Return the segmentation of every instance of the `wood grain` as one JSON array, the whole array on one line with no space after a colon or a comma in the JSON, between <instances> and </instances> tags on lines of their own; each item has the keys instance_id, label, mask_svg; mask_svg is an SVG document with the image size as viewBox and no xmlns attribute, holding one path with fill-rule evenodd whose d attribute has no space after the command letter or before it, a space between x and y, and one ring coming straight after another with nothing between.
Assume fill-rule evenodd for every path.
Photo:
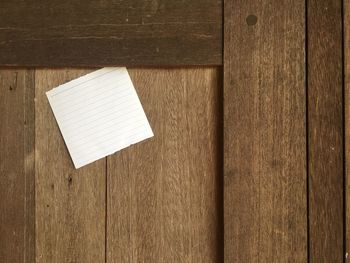
<instances>
[{"instance_id":1,"label":"wood grain","mask_svg":"<svg viewBox=\"0 0 350 263\"><path fill-rule=\"evenodd\" d=\"M345 99L344 97L345 117L345 171L346 169L345 178L345 182L344 184L346 196L346 222L345 220L346 225L344 226L346 230L346 238L345 242L346 246L345 250L347 262L349 261L350 245L350 190L349 192L350 186L350 5L349 1L343 1L344 9L344 20L343 24L344 26L343 30L344 34L344 70L345 76L344 91Z\"/></svg>"},{"instance_id":2,"label":"wood grain","mask_svg":"<svg viewBox=\"0 0 350 263\"><path fill-rule=\"evenodd\" d=\"M309 129L308 133L309 143L309 202L310 246L310 262L342 262L344 241L343 235L344 228L343 223L343 182L343 115L342 78L342 25L341 10L342 1L325 0L327 1L308 0L308 111Z\"/></svg>"},{"instance_id":3,"label":"wood grain","mask_svg":"<svg viewBox=\"0 0 350 263\"><path fill-rule=\"evenodd\" d=\"M12 70L0 70L0 77L0 159L0 241L0 262L33 262L34 256L34 211L35 213L34 202L34 71L26 70L10 71Z\"/></svg>"},{"instance_id":4,"label":"wood grain","mask_svg":"<svg viewBox=\"0 0 350 263\"><path fill-rule=\"evenodd\" d=\"M224 192L225 262L307 262L307 223L306 160L305 41L305 1L275 0L262 4L252 0L239 1L225 0L224 27Z\"/></svg>"},{"instance_id":5,"label":"wood grain","mask_svg":"<svg viewBox=\"0 0 350 263\"><path fill-rule=\"evenodd\" d=\"M83 1L79 0L64 1L58 0L31 0L25 1L16 0L2 2L0 10L0 65L15 66L83 66L122 65L196 65L207 64L220 65L222 61L222 0L203 0L199 1L187 0L182 1L160 0L122 0L118 1L98 0Z\"/></svg>"},{"instance_id":6,"label":"wood grain","mask_svg":"<svg viewBox=\"0 0 350 263\"><path fill-rule=\"evenodd\" d=\"M221 83L219 70L214 68L190 68L188 69L135 69L129 71L154 132L155 137L117 153L108 158L108 182L107 261L111 262L222 262L221 190L220 185L221 168L220 123L220 97Z\"/></svg>"},{"instance_id":7,"label":"wood grain","mask_svg":"<svg viewBox=\"0 0 350 263\"><path fill-rule=\"evenodd\" d=\"M89 262L94 263L105 262L105 198L106 160L103 159L77 170L75 170L46 98L45 92L63 83L87 73L87 70L37 70L35 77L36 104L35 108L36 118L36 149L35 153L36 163L36 263Z\"/></svg>"}]
</instances>

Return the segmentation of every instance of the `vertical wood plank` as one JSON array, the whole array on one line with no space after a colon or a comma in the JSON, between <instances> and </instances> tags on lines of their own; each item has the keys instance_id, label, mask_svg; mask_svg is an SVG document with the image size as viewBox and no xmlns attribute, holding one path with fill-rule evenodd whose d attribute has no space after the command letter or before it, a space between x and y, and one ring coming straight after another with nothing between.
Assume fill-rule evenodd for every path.
<instances>
[{"instance_id":1,"label":"vertical wood plank","mask_svg":"<svg viewBox=\"0 0 350 263\"><path fill-rule=\"evenodd\" d=\"M129 71L154 132L155 137L117 153L108 158L108 197L107 244L108 262L222 262L221 244L221 201L220 176L221 172L220 119L221 114L219 105L221 85L218 69L212 68L189 68L187 69L135 69Z\"/></svg>"},{"instance_id":2,"label":"vertical wood plank","mask_svg":"<svg viewBox=\"0 0 350 263\"><path fill-rule=\"evenodd\" d=\"M345 179L346 207L346 225L344 226L346 230L346 241L345 239L346 248L345 252L347 263L349 259L350 247L350 190L349 192L350 186L350 1L343 1L344 14L343 16L344 22L343 20L344 29L343 27L344 37L344 71L345 75L344 92L345 100L344 98L345 106L344 104L345 110L345 163L346 175Z\"/></svg>"},{"instance_id":3,"label":"vertical wood plank","mask_svg":"<svg viewBox=\"0 0 350 263\"><path fill-rule=\"evenodd\" d=\"M26 80L24 84L24 100L23 104L25 109L24 114L24 168L25 194L24 213L25 211L24 220L25 220L24 225L25 230L24 233L24 263L28 263L35 262L35 235L36 237L35 228L35 70L27 70L25 74Z\"/></svg>"},{"instance_id":4,"label":"vertical wood plank","mask_svg":"<svg viewBox=\"0 0 350 263\"><path fill-rule=\"evenodd\" d=\"M75 170L48 103L45 92L58 85L80 76L88 72L85 70L36 70L36 103L35 107L36 119L36 225L36 262L49 262L53 263L72 262L105 262L105 193L106 159L100 160L82 168Z\"/></svg>"},{"instance_id":5,"label":"vertical wood plank","mask_svg":"<svg viewBox=\"0 0 350 263\"><path fill-rule=\"evenodd\" d=\"M307 262L307 207L306 184L306 135L305 52L305 4L303 0L276 0L264 2L249 0L226 0L224 10L224 179L224 194L225 262Z\"/></svg>"},{"instance_id":6,"label":"vertical wood plank","mask_svg":"<svg viewBox=\"0 0 350 263\"><path fill-rule=\"evenodd\" d=\"M34 247L34 188L34 71L26 70L0 70L0 168L0 250L0 262L33 262L35 250Z\"/></svg>"},{"instance_id":7,"label":"vertical wood plank","mask_svg":"<svg viewBox=\"0 0 350 263\"><path fill-rule=\"evenodd\" d=\"M343 262L343 214L343 121L342 72L342 31L341 0L328 0L322 1L308 0L308 111L309 129L308 133L309 143L309 206L310 262Z\"/></svg>"}]
</instances>

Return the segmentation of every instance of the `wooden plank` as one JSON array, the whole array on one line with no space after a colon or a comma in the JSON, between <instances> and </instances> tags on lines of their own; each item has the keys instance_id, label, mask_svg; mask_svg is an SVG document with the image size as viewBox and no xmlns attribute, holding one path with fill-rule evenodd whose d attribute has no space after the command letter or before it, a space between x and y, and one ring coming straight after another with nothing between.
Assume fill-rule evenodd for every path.
<instances>
[{"instance_id":1,"label":"wooden plank","mask_svg":"<svg viewBox=\"0 0 350 263\"><path fill-rule=\"evenodd\" d=\"M343 16L344 20L343 24L344 40L344 70L345 76L344 90L345 123L345 169L346 171L345 176L346 212L345 210L346 218L345 224L346 234L346 238L345 242L346 246L345 251L346 258L348 259L350 251L350 190L349 192L350 186L350 45L349 47L350 39L350 5L349 1L343 1L344 9L344 14Z\"/></svg>"},{"instance_id":2,"label":"wooden plank","mask_svg":"<svg viewBox=\"0 0 350 263\"><path fill-rule=\"evenodd\" d=\"M25 83L23 83L24 89L24 140L24 174L25 190L24 229L24 263L35 262L35 100L35 70L25 70Z\"/></svg>"},{"instance_id":3,"label":"wooden plank","mask_svg":"<svg viewBox=\"0 0 350 263\"><path fill-rule=\"evenodd\" d=\"M35 107L36 119L36 149L35 153L36 167L36 262L51 262L55 263L66 262L105 262L105 198L106 160L103 159L77 170L75 170L48 103L45 92L58 85L84 74L87 70L38 70L35 75L36 103Z\"/></svg>"},{"instance_id":4,"label":"wooden plank","mask_svg":"<svg viewBox=\"0 0 350 263\"><path fill-rule=\"evenodd\" d=\"M224 30L224 192L225 262L307 262L307 206L306 183L306 142L305 45L305 1L272 0L265 4L252 0L237 1L225 0Z\"/></svg>"},{"instance_id":5,"label":"wooden plank","mask_svg":"<svg viewBox=\"0 0 350 263\"><path fill-rule=\"evenodd\" d=\"M194 65L209 64L218 65L222 63L222 0L181 1L161 0L149 0L141 1L137 0L119 1L95 0L88 1L74 0L69 1L55 0L31 0L25 1L16 0L2 2L0 9L0 65L15 66L67 66L136 65Z\"/></svg>"},{"instance_id":6,"label":"wooden plank","mask_svg":"<svg viewBox=\"0 0 350 263\"><path fill-rule=\"evenodd\" d=\"M327 0L323 1L309 0L308 5L308 111L309 129L308 133L309 143L309 210L310 262L342 262L344 241L343 234L343 212L343 130L342 63L342 25L341 10L342 1Z\"/></svg>"},{"instance_id":7,"label":"wooden plank","mask_svg":"<svg viewBox=\"0 0 350 263\"><path fill-rule=\"evenodd\" d=\"M34 111L34 71L26 70L20 70L16 71L8 70L0 70L0 124L0 181L0 262L32 262L34 257L34 203Z\"/></svg>"},{"instance_id":8,"label":"wooden plank","mask_svg":"<svg viewBox=\"0 0 350 263\"><path fill-rule=\"evenodd\" d=\"M155 134L154 138L128 148L108 158L108 199L107 242L108 262L222 262L221 190L220 186L221 156L220 136L221 124L220 96L221 84L219 69L214 68L190 68L186 69L135 69L129 71Z\"/></svg>"}]
</instances>

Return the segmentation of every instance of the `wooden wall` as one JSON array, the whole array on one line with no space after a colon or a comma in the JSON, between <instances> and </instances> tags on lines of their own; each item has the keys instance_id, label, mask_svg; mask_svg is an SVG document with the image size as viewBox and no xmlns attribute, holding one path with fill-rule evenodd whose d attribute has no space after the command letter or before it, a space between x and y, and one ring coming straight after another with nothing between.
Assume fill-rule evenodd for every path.
<instances>
[{"instance_id":1,"label":"wooden wall","mask_svg":"<svg viewBox=\"0 0 350 263\"><path fill-rule=\"evenodd\" d=\"M125 49L121 56L116 56L114 47L123 48L123 42L114 38L115 46L99 56L90 56L89 49L83 49L70 61L66 55L60 58L47 56L50 47L63 43L48 30L35 31L41 26L34 17L25 35L19 34L20 24L10 13L21 14L29 4L21 2L17 13L12 2L0 9L0 27L1 65L72 65L100 66L105 64L148 65L188 65L193 67L171 68L130 68L130 73L155 133L155 137L78 170L74 169L46 99L45 91L94 69L72 68L48 69L38 68L1 68L0 76L0 262L224 262L347 262L350 242L349 190L350 108L350 2L345 0L274 0L268 1L228 0L222 1L204 1L203 7L195 3L186 12L185 1L173 4L149 1L142 11L145 17L154 10L146 25L139 24L140 30L127 35L129 45L136 38L134 49ZM74 38L82 32L68 23L65 27L67 36ZM64 46L69 54L69 48L87 40L69 39ZM99 8L107 20L112 17L101 0ZM116 35L131 26L119 21L119 29L112 30ZM136 53L148 44L153 48L148 53ZM103 47L106 36L97 36L96 43ZM147 39L143 33L154 30L163 34L153 34ZM178 28L175 20L182 18L187 22ZM36 48L30 56L22 48ZM213 65L218 67L199 67L198 64ZM33 33L40 45L28 36ZM62 9L68 7L54 1ZM166 9L172 16L164 17ZM34 12L44 11L33 7ZM210 6L214 12L206 12Z\"/></svg>"},{"instance_id":2,"label":"wooden wall","mask_svg":"<svg viewBox=\"0 0 350 263\"><path fill-rule=\"evenodd\" d=\"M216 68L188 68L184 69L129 69L130 74L155 134L154 138L131 147L114 155L77 170L73 166L46 98L45 91L88 72L88 70L69 69L51 70L3 70L0 74L1 92L1 173L0 262L106 262L216 262L221 260L222 233L221 176L222 171L220 134L222 130L220 98L222 87L220 70Z\"/></svg>"}]
</instances>

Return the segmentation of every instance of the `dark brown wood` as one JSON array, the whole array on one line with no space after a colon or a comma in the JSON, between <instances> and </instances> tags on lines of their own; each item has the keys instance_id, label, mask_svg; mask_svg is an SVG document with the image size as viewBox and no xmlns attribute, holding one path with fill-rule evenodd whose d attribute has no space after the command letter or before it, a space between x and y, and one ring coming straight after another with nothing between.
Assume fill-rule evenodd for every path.
<instances>
[{"instance_id":1,"label":"dark brown wood","mask_svg":"<svg viewBox=\"0 0 350 263\"><path fill-rule=\"evenodd\" d=\"M253 0L226 0L224 19L224 174L224 190L225 262L307 262L307 210L306 177L306 128L305 55L305 1L274 0L264 4Z\"/></svg>"},{"instance_id":2,"label":"dark brown wood","mask_svg":"<svg viewBox=\"0 0 350 263\"><path fill-rule=\"evenodd\" d=\"M308 114L309 128L308 132L309 144L309 222L310 244L310 262L342 262L344 241L343 234L344 229L343 222L344 211L343 206L343 118L342 78L342 37L341 0L327 0L323 1L309 0L308 6Z\"/></svg>"},{"instance_id":3,"label":"dark brown wood","mask_svg":"<svg viewBox=\"0 0 350 263\"><path fill-rule=\"evenodd\" d=\"M35 213L34 192L34 182L35 178L34 169L34 71L26 70L10 71L12 70L1 70L0 75L0 176L0 262L11 262L15 263L30 262L34 262L35 244L34 239L35 233L35 224L34 217Z\"/></svg>"},{"instance_id":4,"label":"dark brown wood","mask_svg":"<svg viewBox=\"0 0 350 263\"><path fill-rule=\"evenodd\" d=\"M350 1L343 1L344 7L344 30L343 28L344 36L344 65L345 77L344 90L345 100L344 98L345 106L344 104L345 110L345 163L346 175L345 179L346 203L346 223L345 227L346 231L346 238L345 242L346 246L346 250L345 251L347 260L349 260L350 246Z\"/></svg>"},{"instance_id":5,"label":"dark brown wood","mask_svg":"<svg viewBox=\"0 0 350 263\"><path fill-rule=\"evenodd\" d=\"M192 68L188 69L134 69L129 71L155 135L153 138L121 151L108 158L108 194L107 205L108 209L107 232L107 262L222 262L222 250L221 169L221 116L220 97L222 84L220 70L215 68Z\"/></svg>"},{"instance_id":6,"label":"dark brown wood","mask_svg":"<svg viewBox=\"0 0 350 263\"><path fill-rule=\"evenodd\" d=\"M205 64L218 65L222 64L222 0L183 1L163 0L140 0L123 1L93 0L89 1L75 0L70 1L54 0L2 1L0 8L0 65L15 66L87 66L118 65L200 65Z\"/></svg>"}]
</instances>

